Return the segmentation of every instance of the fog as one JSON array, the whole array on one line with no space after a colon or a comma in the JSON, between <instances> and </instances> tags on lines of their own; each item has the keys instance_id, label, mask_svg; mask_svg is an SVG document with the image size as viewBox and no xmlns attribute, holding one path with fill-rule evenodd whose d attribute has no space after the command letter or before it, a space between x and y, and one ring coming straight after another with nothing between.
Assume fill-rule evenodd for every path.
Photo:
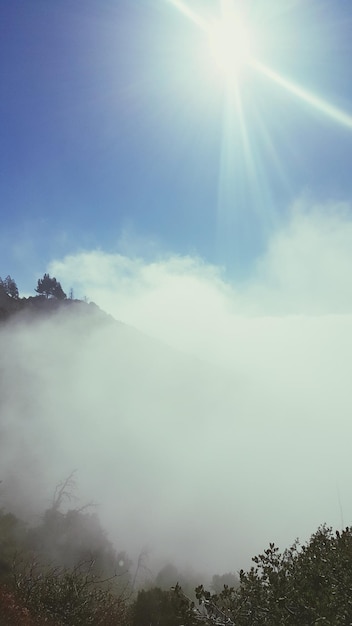
<instances>
[{"instance_id":1,"label":"fog","mask_svg":"<svg viewBox=\"0 0 352 626\"><path fill-rule=\"evenodd\" d=\"M132 255L87 251L54 261L49 269L67 290L72 285L76 294L84 294L122 323L104 322L100 313L73 315L67 310L42 320L12 323L1 330L2 419L0 474L4 503L32 515L49 505L55 485L76 468L80 502L95 501L102 524L117 547L134 556L146 549L152 559L170 559L179 565L214 573L249 567L251 557L273 541L285 549L297 536L304 542L323 522L338 527L352 523L352 504L349 495L350 480L352 321L352 223L347 205L306 207L303 203L295 205L289 222L273 235L266 251L246 280L236 286L221 270L195 257L155 256L152 260Z\"/></svg>"}]
</instances>

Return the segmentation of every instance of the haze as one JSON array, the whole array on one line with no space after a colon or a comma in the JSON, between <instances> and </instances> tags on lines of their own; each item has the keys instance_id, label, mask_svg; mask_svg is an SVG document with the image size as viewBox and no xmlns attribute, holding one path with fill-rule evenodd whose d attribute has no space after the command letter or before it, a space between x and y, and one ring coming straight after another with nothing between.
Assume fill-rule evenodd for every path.
<instances>
[{"instance_id":1,"label":"haze","mask_svg":"<svg viewBox=\"0 0 352 626\"><path fill-rule=\"evenodd\" d=\"M352 224L347 205L310 206L303 200L292 208L290 222L277 231L251 275L236 288L227 280L224 272L195 257L138 255L132 241L124 243L124 254L113 255L98 251L83 252L54 261L49 270L78 294L84 294L124 324L62 313L39 321L11 323L1 329L2 413L3 421L0 468L5 505L32 518L49 505L55 485L76 468L80 503L95 501L101 522L118 549L124 549L133 557L146 548L151 559L171 560L180 565L212 573L237 570L250 564L250 557L264 549L271 540L285 548L298 536L304 542L323 522L338 527L351 523L351 504L349 496L351 409L350 377L352 346L351 248Z\"/></svg>"}]
</instances>

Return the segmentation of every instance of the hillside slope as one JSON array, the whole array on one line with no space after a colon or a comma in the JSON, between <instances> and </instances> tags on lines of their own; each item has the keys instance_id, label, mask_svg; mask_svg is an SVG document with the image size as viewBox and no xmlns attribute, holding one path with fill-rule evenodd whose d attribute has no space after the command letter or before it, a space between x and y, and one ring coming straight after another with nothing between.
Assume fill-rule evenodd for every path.
<instances>
[{"instance_id":1,"label":"hillside slope","mask_svg":"<svg viewBox=\"0 0 352 626\"><path fill-rule=\"evenodd\" d=\"M4 507L29 520L46 508L57 483L76 468L81 502L97 502L102 523L117 547L135 555L146 546L154 553L183 563L191 558L196 565L201 561L205 537L223 494L217 483L221 465L232 482L232 461L230 431L239 390L236 382L211 366L174 350L103 313L97 306L77 301L35 298L5 303L6 319L0 327L0 475L3 481L2 500ZM209 490L212 494L212 512L209 513ZM215 541L212 553L220 553Z\"/></svg>"}]
</instances>

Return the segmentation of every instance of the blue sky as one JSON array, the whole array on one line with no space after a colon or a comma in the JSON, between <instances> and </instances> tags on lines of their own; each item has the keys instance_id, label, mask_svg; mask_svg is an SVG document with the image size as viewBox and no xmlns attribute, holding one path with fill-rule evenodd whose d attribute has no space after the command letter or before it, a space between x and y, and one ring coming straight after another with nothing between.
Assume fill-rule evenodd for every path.
<instances>
[{"instance_id":1,"label":"blue sky","mask_svg":"<svg viewBox=\"0 0 352 626\"><path fill-rule=\"evenodd\" d=\"M14 422L14 449L8 448L11 469L23 455L17 432L27 432L37 459L43 454L41 475L54 485L77 466L88 487L94 478L99 499L87 491L87 500L103 500L108 530L116 530L116 502L106 478L111 467L134 479L124 481L127 504L117 516L134 546L137 540L154 545L159 541L179 552L174 530L180 530L180 546L194 545L188 556L224 571L240 566L272 540L285 547L298 536L304 541L323 522L342 527L352 519L350 483L352 328L352 80L352 5L350 0L271 0L232 3L252 33L253 49L236 76L222 72L210 51L208 26L220 13L221 0L29 0L0 1L1 124L0 175L1 196L0 275L12 274L22 294L32 294L38 278L47 270L78 297L86 296L114 317L181 352L198 357L171 379L163 368L144 366L144 348L137 340L132 357L126 340L116 345L104 330L88 338L83 351L74 351L76 329L52 326L22 329L18 337L5 336L4 359L14 352L14 389L7 412ZM17 426L36 384L47 394L33 410L38 428ZM116 443L124 432L126 422L128 469L116 455ZM158 492L151 460L162 455L165 471L156 473L166 482ZM199 374L198 363L210 365L209 386ZM90 453L98 432L103 462ZM147 493L155 499L155 509L142 505ZM213 489L215 503L209 516L209 486ZM56 458L49 478L47 454ZM227 502L227 517L217 515ZM241 540L229 550L234 534ZM49 434L40 441L43 423ZM71 438L73 423L80 436ZM196 523L200 528L194 548ZM46 331L51 342L41 341Z\"/></svg>"},{"instance_id":2,"label":"blue sky","mask_svg":"<svg viewBox=\"0 0 352 626\"><path fill-rule=\"evenodd\" d=\"M246 157L239 119L223 80L205 67L200 53L206 35L175 4L166 0L64 1L59 3L10 1L0 3L1 37L1 189L2 219L0 260L3 274L13 274L22 290L28 291L53 260L85 249L118 252L126 236L135 252L146 255L165 253L196 255L213 264L224 266L230 281L247 275L277 229L290 218L290 206L303 195L317 201L350 201L352 182L350 167L352 128L320 111L251 67L241 74L239 85L248 143ZM284 78L352 116L352 102L350 73L352 8L347 1L275 2L247 3L249 24L262 39L256 58ZM188 5L201 16L217 15L220 2L189 0Z\"/></svg>"}]
</instances>

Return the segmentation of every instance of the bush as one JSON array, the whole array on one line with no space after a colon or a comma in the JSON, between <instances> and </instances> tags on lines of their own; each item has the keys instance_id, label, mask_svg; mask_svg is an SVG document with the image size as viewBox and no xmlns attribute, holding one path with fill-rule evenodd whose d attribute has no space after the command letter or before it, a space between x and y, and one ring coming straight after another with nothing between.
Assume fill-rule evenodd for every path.
<instances>
[{"instance_id":1,"label":"bush","mask_svg":"<svg viewBox=\"0 0 352 626\"><path fill-rule=\"evenodd\" d=\"M177 584L174 590L164 591L157 587L147 591L143 590L139 592L136 600L132 608L132 619L131 626L178 626L181 624L185 626L194 626L199 623L198 616L193 604L183 593L180 587Z\"/></svg>"},{"instance_id":2,"label":"bush","mask_svg":"<svg viewBox=\"0 0 352 626\"><path fill-rule=\"evenodd\" d=\"M14 572L15 593L20 603L30 610L30 614L43 623L51 622L57 626L85 626L91 624L95 626L121 626L127 624L127 607L124 600L113 595L107 585L108 581L103 581L89 571L86 563L81 564L72 570L56 567L45 568L36 562L16 564Z\"/></svg>"},{"instance_id":3,"label":"bush","mask_svg":"<svg viewBox=\"0 0 352 626\"><path fill-rule=\"evenodd\" d=\"M25 539L25 528L23 524L16 516L11 513L5 513L0 511L0 582L10 582L12 578L12 566L14 558L19 551L23 552L25 549L24 543Z\"/></svg>"},{"instance_id":4,"label":"bush","mask_svg":"<svg viewBox=\"0 0 352 626\"><path fill-rule=\"evenodd\" d=\"M308 544L301 547L298 541L282 553L273 543L261 554L253 558L254 565L248 572L240 571L240 586L236 589L225 586L222 592L213 596L201 586L196 589L198 601L207 603L209 617L219 618L224 615L235 626L277 626L283 624L290 626L304 626L320 624L339 626L352 624L352 528L347 528L342 532L333 532L331 528L322 525L311 538Z\"/></svg>"}]
</instances>

